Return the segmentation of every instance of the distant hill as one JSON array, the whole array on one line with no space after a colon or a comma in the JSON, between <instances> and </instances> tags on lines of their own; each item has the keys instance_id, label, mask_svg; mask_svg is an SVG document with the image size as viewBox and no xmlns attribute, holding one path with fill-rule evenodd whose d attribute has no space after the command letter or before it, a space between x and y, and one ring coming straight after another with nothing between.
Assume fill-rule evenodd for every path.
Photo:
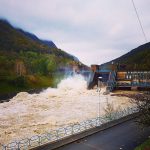
<instances>
[{"instance_id":1,"label":"distant hill","mask_svg":"<svg viewBox=\"0 0 150 150\"><path fill-rule=\"evenodd\" d=\"M126 54L122 56L107 63L105 64L109 64L113 61L116 65L117 63L125 65L127 70L150 70L150 42L148 43L147 43L136 48L132 50Z\"/></svg>"},{"instance_id":2,"label":"distant hill","mask_svg":"<svg viewBox=\"0 0 150 150\"><path fill-rule=\"evenodd\" d=\"M21 29L17 29L18 31L22 33L22 34L28 38L30 38L30 39L40 43L43 44L47 45L49 48L58 48L56 46L52 41L44 40L39 39L38 37L31 33L25 31Z\"/></svg>"},{"instance_id":3,"label":"distant hill","mask_svg":"<svg viewBox=\"0 0 150 150\"><path fill-rule=\"evenodd\" d=\"M31 33L24 31L24 30L13 27L8 21L4 20L0 20L0 50L15 51L17 52L22 50L25 51L33 51L43 53L52 53L56 55L57 56L61 56L67 57L73 59L74 59L74 56L72 56L69 54L57 48L55 44L51 41L43 40L39 39L38 37Z\"/></svg>"},{"instance_id":4,"label":"distant hill","mask_svg":"<svg viewBox=\"0 0 150 150\"><path fill-rule=\"evenodd\" d=\"M80 68L86 68L86 66L81 63L78 58L62 50L57 48L57 47L52 41L44 40L39 39L36 35L14 27L6 20L0 20L0 84L0 93L6 93L16 91L20 91L26 89L36 88L40 88L57 85L53 82L57 77L61 78L65 72L66 68L73 69L74 66L78 66Z\"/></svg>"},{"instance_id":5,"label":"distant hill","mask_svg":"<svg viewBox=\"0 0 150 150\"><path fill-rule=\"evenodd\" d=\"M56 46L52 41L42 40L43 43L48 46L52 48L58 48Z\"/></svg>"}]
</instances>

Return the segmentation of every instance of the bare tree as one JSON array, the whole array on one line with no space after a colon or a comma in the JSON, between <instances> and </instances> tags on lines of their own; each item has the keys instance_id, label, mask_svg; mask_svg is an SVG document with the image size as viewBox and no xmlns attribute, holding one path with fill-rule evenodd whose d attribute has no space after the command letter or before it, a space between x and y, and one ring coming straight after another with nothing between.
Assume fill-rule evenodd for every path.
<instances>
[{"instance_id":1,"label":"bare tree","mask_svg":"<svg viewBox=\"0 0 150 150\"><path fill-rule=\"evenodd\" d=\"M150 92L146 92L143 94L139 94L134 97L134 103L136 103L137 107L141 114L138 118L137 121L141 124L148 126L150 126Z\"/></svg>"}]
</instances>

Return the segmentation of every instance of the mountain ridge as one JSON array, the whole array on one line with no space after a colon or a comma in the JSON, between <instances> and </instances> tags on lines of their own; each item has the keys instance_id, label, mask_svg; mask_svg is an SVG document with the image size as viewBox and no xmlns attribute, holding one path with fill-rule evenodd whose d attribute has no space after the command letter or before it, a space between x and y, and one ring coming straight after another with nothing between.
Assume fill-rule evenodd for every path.
<instances>
[{"instance_id":1,"label":"mountain ridge","mask_svg":"<svg viewBox=\"0 0 150 150\"><path fill-rule=\"evenodd\" d=\"M129 70L150 70L150 42L146 43L142 45L138 46L138 47L133 49L127 53L113 60L103 64L104 65L106 65L112 63L112 62L116 64L122 64L126 65L126 69Z\"/></svg>"},{"instance_id":2,"label":"mountain ridge","mask_svg":"<svg viewBox=\"0 0 150 150\"><path fill-rule=\"evenodd\" d=\"M9 23L8 21L4 19L0 19L0 50L2 49L6 50L10 50L19 51L23 48L23 50L30 50L42 53L52 53L58 56L61 55L69 58L74 59L75 56L72 55L60 49L58 49L56 45L50 40L44 40L37 37L36 35L19 28L16 28ZM13 34L11 36L9 39L9 34ZM11 45L11 47L8 46Z\"/></svg>"}]
</instances>

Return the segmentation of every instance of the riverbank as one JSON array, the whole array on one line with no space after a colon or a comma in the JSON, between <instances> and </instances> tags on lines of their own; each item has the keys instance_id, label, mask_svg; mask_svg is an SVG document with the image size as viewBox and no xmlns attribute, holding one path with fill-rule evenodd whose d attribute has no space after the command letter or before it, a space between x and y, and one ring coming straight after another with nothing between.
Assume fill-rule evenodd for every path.
<instances>
[{"instance_id":1,"label":"riverbank","mask_svg":"<svg viewBox=\"0 0 150 150\"><path fill-rule=\"evenodd\" d=\"M16 96L19 92L11 92L13 93L1 94L0 92L0 103L7 102L11 101L9 100ZM31 94L35 94L33 93L37 94L46 89L47 87L44 88L34 89L23 91L28 93ZM21 92L21 91L20 90L20 92Z\"/></svg>"},{"instance_id":2,"label":"riverbank","mask_svg":"<svg viewBox=\"0 0 150 150\"><path fill-rule=\"evenodd\" d=\"M16 77L6 78L5 76L5 79L0 79L1 84L0 85L0 103L7 101L17 95L17 93L22 92L27 92L31 94L36 93L38 93L45 89L49 87L56 87L56 86L64 76L64 72L63 74L57 73L57 74L49 76L35 75L29 75Z\"/></svg>"}]
</instances>

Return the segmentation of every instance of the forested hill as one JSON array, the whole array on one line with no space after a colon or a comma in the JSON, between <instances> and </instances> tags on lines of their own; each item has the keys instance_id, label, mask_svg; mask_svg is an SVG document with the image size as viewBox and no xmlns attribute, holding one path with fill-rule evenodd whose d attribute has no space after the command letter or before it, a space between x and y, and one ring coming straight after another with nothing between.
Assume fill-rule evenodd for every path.
<instances>
[{"instance_id":1,"label":"forested hill","mask_svg":"<svg viewBox=\"0 0 150 150\"><path fill-rule=\"evenodd\" d=\"M147 43L136 48L132 50L126 54L114 60L113 60L110 62L109 63L113 62L112 61L117 64L117 63L122 64L126 66L126 69L131 70L150 70L150 42L148 43Z\"/></svg>"},{"instance_id":2,"label":"forested hill","mask_svg":"<svg viewBox=\"0 0 150 150\"><path fill-rule=\"evenodd\" d=\"M41 88L49 86L53 86L58 74L55 73L60 73L59 77L61 77L64 72L66 68L72 69L74 66L78 66L79 68L86 67L75 57L58 48L52 41L42 40L33 34L14 27L6 20L0 20L0 83L1 81L0 88L0 93L6 93L14 91L18 91L26 89L37 88Z\"/></svg>"},{"instance_id":3,"label":"forested hill","mask_svg":"<svg viewBox=\"0 0 150 150\"><path fill-rule=\"evenodd\" d=\"M22 51L30 51L44 53L53 54L57 56L67 57L73 59L74 59L74 57L67 53L57 48L55 44L51 41L43 40L41 40L33 34L30 33L14 27L7 21L5 20L0 20L0 50L11 51L19 52Z\"/></svg>"}]
</instances>

